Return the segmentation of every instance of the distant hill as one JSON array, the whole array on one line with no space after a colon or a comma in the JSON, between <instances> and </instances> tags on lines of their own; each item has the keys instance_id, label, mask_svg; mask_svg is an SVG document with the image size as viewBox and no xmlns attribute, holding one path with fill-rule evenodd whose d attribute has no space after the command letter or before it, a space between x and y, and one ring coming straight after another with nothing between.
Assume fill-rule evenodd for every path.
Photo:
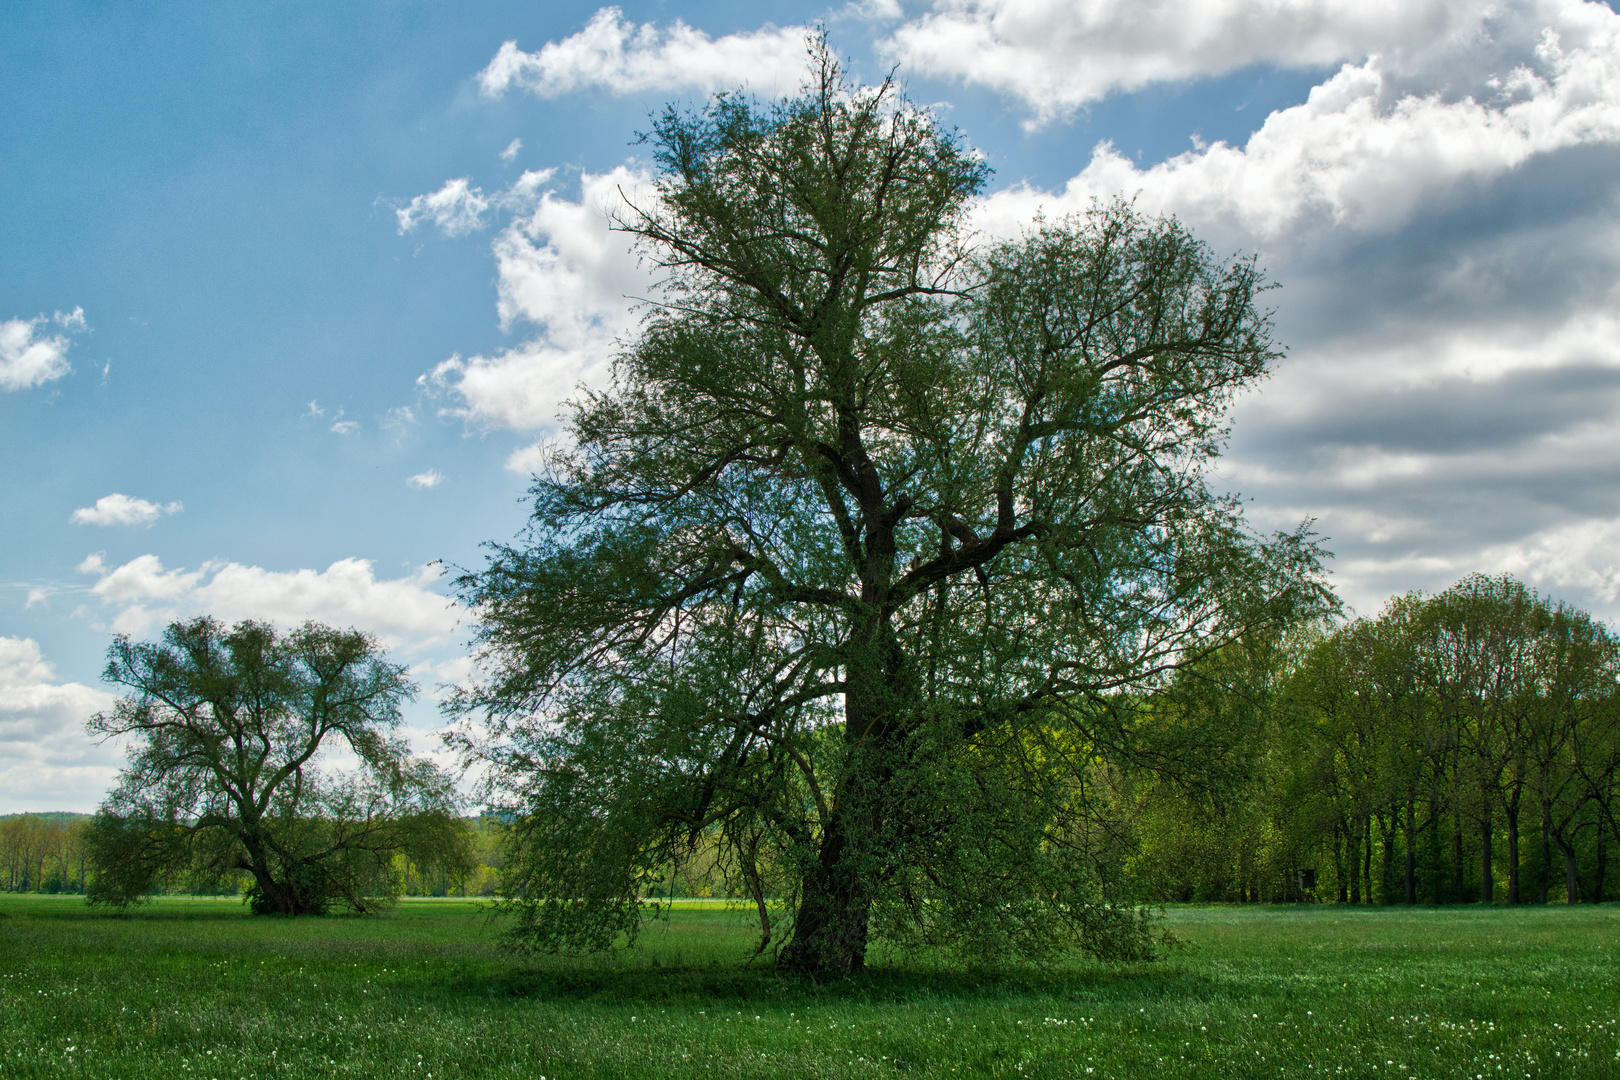
<instances>
[{"instance_id":1,"label":"distant hill","mask_svg":"<svg viewBox=\"0 0 1620 1080\"><path fill-rule=\"evenodd\" d=\"M29 812L0 815L0 821L12 820L24 817L34 817L55 823L65 824L80 820L87 820L94 815L82 813L57 811L55 812Z\"/></svg>"}]
</instances>

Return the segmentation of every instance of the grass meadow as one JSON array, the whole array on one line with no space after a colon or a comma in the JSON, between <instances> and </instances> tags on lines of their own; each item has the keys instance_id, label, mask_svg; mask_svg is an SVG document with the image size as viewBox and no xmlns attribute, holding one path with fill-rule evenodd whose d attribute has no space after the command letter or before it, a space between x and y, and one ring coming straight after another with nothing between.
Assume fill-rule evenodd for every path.
<instances>
[{"instance_id":1,"label":"grass meadow","mask_svg":"<svg viewBox=\"0 0 1620 1080\"><path fill-rule=\"evenodd\" d=\"M166 898L122 918L92 913L77 898L0 895L0 1078L27 1077L488 1077L957 1077L1451 1077L1620 1077L1620 905L1532 908L1171 907L1166 919L1187 946L1162 963L1113 970L1086 963L1044 969L980 970L883 957L862 977L820 984L744 963L754 943L746 914L715 905L682 908L627 953L605 958L525 958L502 951L485 909L469 901L406 900L387 918L252 919L232 900Z\"/></svg>"}]
</instances>

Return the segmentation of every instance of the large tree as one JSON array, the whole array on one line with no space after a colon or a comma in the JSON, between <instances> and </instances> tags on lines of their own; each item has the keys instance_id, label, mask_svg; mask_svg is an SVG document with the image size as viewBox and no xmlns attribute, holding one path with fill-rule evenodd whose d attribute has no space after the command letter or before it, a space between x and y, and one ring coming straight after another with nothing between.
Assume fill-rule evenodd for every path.
<instances>
[{"instance_id":1,"label":"large tree","mask_svg":"<svg viewBox=\"0 0 1620 1080\"><path fill-rule=\"evenodd\" d=\"M544 947L600 947L635 929L651 881L700 838L717 836L769 925L765 893L781 894L793 919L778 962L796 970L859 969L872 936L1026 956L1075 945L1118 958L1152 951L1142 918L1117 892L1118 851L1088 809L1088 773L1111 752L1129 752L1129 714L1141 691L1179 663L1318 601L1315 549L1299 534L1262 542L1245 528L1235 500L1212 493L1205 474L1223 444L1222 414L1234 393L1259 381L1276 355L1253 261L1220 261L1179 224L1115 203L975 248L966 218L988 172L978 156L892 88L851 86L822 46L805 92L772 106L722 94L699 112L664 111L647 137L660 171L655 196L616 218L666 274L639 335L622 350L610 388L584 393L540 477L529 532L459 584L478 621L486 676L459 703L486 718L461 744L488 762L515 818L507 880L523 939Z\"/></svg>"},{"instance_id":2,"label":"large tree","mask_svg":"<svg viewBox=\"0 0 1620 1080\"><path fill-rule=\"evenodd\" d=\"M149 889L157 876L179 870L211 876L242 870L253 876L250 897L254 910L292 915L324 912L335 903L363 913L397 890L394 859L401 852L421 863L465 861L465 829L453 815L455 787L431 762L413 758L394 730L414 689L402 666L389 662L376 641L363 633L309 623L287 634L252 620L228 628L209 618L170 624L158 642L114 641L104 677L130 692L86 725L92 734L129 739L129 763L91 825L90 842L98 873L89 898L125 906ZM351 767L331 769L333 756L345 750Z\"/></svg>"}]
</instances>

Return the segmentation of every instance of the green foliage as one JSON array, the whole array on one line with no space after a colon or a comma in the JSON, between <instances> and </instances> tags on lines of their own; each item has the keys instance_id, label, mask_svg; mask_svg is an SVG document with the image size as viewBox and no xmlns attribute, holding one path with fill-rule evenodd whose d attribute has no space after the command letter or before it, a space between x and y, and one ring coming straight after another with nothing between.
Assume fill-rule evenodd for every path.
<instances>
[{"instance_id":1,"label":"green foliage","mask_svg":"<svg viewBox=\"0 0 1620 1080\"><path fill-rule=\"evenodd\" d=\"M1141 845L1132 867L1157 895L1183 899L1336 899L1355 903L1596 900L1613 895L1616 793L1620 790L1620 640L1583 612L1539 596L1516 580L1475 575L1436 596L1410 595L1394 599L1380 615L1296 636L1269 650L1226 651L1182 672L1152 703L1138 741L1147 753L1201 757L1202 768L1130 772L1123 778ZM1315 877L1314 889L1302 886L1302 869Z\"/></svg>"},{"instance_id":2,"label":"green foliage","mask_svg":"<svg viewBox=\"0 0 1620 1080\"><path fill-rule=\"evenodd\" d=\"M89 815L56 812L35 814L0 815L0 891L65 892L83 892L86 884L85 841Z\"/></svg>"},{"instance_id":3,"label":"green foliage","mask_svg":"<svg viewBox=\"0 0 1620 1080\"><path fill-rule=\"evenodd\" d=\"M849 86L822 45L813 51L819 74L799 97L767 107L726 94L695 115L668 110L647 137L663 170L656 198L619 219L668 274L660 300L618 360L611 389L586 395L571 416L571 448L553 447L524 542L493 548L488 566L458 583L478 622L486 678L457 703L486 722L455 737L461 750L485 763L514 823L506 880L519 939L539 948L596 949L635 936L652 887L694 852L718 851L725 872L757 895L776 879L791 933L776 934L760 901L761 938L780 944L782 965L809 971L858 971L874 933L890 941L1033 959L1073 945L1114 960L1145 956L1152 944L1122 888L1118 851L1083 792L1094 771L1125 752L1116 715L1186 658L1329 604L1306 534L1260 540L1204 481L1231 395L1259 379L1275 355L1253 262L1218 260L1179 225L1116 202L981 249L967 249L963 218L986 170L935 118L882 87Z\"/></svg>"},{"instance_id":4,"label":"green foliage","mask_svg":"<svg viewBox=\"0 0 1620 1080\"><path fill-rule=\"evenodd\" d=\"M231 901L161 898L124 918L97 917L69 899L0 894L0 972L0 1073L8 1077L287 1076L581 1077L1028 1076L1116 1080L1141 1076L1188 1078L1474 1076L1519 1063L1519 1073L1570 1080L1607 1078L1620 1051L1620 990L1612 976L1620 912L1612 905L1571 909L1170 908L1166 921L1189 946L1164 963L1111 973L1086 964L998 970L876 956L866 972L840 981L791 976L746 963L756 936L744 913L682 904L666 924L647 928L636 949L607 959L516 957L500 947L479 904L406 899L383 919L252 919Z\"/></svg>"},{"instance_id":5,"label":"green foliage","mask_svg":"<svg viewBox=\"0 0 1620 1080\"><path fill-rule=\"evenodd\" d=\"M111 648L106 678L133 691L87 725L93 734L130 737L130 762L91 825L89 848L95 873L88 900L124 908L155 888L160 877L186 874L196 885L251 874L247 900L255 913L320 914L336 906L359 912L376 910L399 890L396 859L470 870L466 826L453 816L453 782L429 762L411 758L403 741L390 733L400 720L399 705L415 691L400 666L389 663L369 636L310 623L284 636L267 624L246 621L230 628L205 618L170 625L158 643L135 643L121 636ZM338 742L360 760L352 774L322 769L322 760Z\"/></svg>"}]
</instances>

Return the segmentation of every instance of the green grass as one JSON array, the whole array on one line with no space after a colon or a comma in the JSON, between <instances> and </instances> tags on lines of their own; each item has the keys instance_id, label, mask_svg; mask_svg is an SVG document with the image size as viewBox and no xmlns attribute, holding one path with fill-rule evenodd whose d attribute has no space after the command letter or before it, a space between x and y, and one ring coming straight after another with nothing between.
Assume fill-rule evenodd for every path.
<instances>
[{"instance_id":1,"label":"green grass","mask_svg":"<svg viewBox=\"0 0 1620 1080\"><path fill-rule=\"evenodd\" d=\"M1161 964L1115 971L1080 963L1062 969L987 971L888 961L858 978L821 984L742 964L752 945L745 915L718 908L683 908L631 953L610 959L525 959L502 953L478 905L454 901L406 901L387 918L254 919L233 901L165 899L124 919L92 914L76 898L0 896L0 1077L471 1077L848 1076L1169 1077L1620 1077L1620 906L1502 909L1172 908L1167 917L1189 948Z\"/></svg>"}]
</instances>

